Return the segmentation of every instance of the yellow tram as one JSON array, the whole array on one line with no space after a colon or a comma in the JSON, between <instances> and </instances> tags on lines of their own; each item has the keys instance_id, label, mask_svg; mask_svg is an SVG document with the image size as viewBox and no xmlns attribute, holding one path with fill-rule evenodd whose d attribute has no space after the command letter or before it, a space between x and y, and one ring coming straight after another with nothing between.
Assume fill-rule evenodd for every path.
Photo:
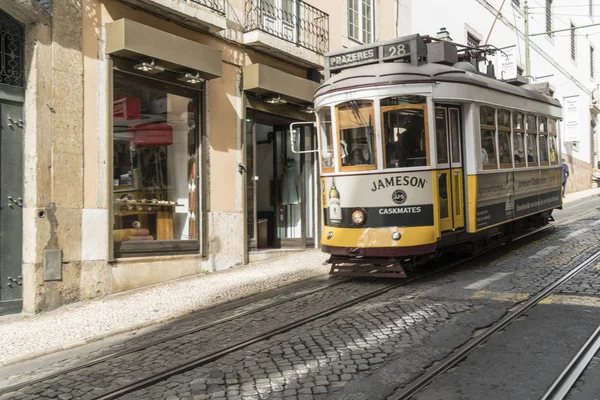
<instances>
[{"instance_id":1,"label":"yellow tram","mask_svg":"<svg viewBox=\"0 0 600 400\"><path fill-rule=\"evenodd\" d=\"M321 241L323 251L331 254L332 273L355 275L362 274L404 276L404 269L448 250L474 252L496 243L504 242L527 227L545 225L550 218L552 210L562 206L560 157L557 134L557 123L561 116L561 104L534 84L511 84L495 79L492 66L486 74L479 73L468 57L486 54L486 49L473 49L417 35L328 53L325 57L325 80L316 91L315 95L320 161L323 227Z\"/></svg>"}]
</instances>

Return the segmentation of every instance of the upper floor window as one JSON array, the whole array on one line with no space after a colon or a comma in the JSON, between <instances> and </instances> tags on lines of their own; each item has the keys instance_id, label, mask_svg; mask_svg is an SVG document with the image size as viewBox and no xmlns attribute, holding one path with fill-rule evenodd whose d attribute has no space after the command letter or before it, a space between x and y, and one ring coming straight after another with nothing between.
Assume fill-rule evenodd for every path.
<instances>
[{"instance_id":1,"label":"upper floor window","mask_svg":"<svg viewBox=\"0 0 600 400\"><path fill-rule=\"evenodd\" d=\"M545 16L546 18L546 31L548 36L551 37L554 35L551 33L552 29L552 1L554 0L546 0Z\"/></svg>"},{"instance_id":2,"label":"upper floor window","mask_svg":"<svg viewBox=\"0 0 600 400\"><path fill-rule=\"evenodd\" d=\"M595 77L595 65L594 61L595 57L595 51L594 47L590 46L590 76L593 80Z\"/></svg>"},{"instance_id":3,"label":"upper floor window","mask_svg":"<svg viewBox=\"0 0 600 400\"><path fill-rule=\"evenodd\" d=\"M373 42L374 32L374 23L373 25L374 15L373 0L348 0L348 37L361 43L369 43Z\"/></svg>"},{"instance_id":4,"label":"upper floor window","mask_svg":"<svg viewBox=\"0 0 600 400\"><path fill-rule=\"evenodd\" d=\"M576 46L575 29L575 25L571 23L570 27L571 29L570 33L571 41L571 47L570 45L571 53L571 59L575 61L576 59Z\"/></svg>"},{"instance_id":5,"label":"upper floor window","mask_svg":"<svg viewBox=\"0 0 600 400\"><path fill-rule=\"evenodd\" d=\"M476 36L469 32L467 34L467 46L475 48L479 47L480 43L480 39L476 37Z\"/></svg>"}]
</instances>

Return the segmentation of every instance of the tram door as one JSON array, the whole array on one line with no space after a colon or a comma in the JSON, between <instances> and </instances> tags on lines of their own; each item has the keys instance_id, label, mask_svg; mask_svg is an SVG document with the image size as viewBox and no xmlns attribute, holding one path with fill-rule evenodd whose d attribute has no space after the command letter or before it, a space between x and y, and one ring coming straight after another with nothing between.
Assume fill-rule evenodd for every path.
<instances>
[{"instance_id":1,"label":"tram door","mask_svg":"<svg viewBox=\"0 0 600 400\"><path fill-rule=\"evenodd\" d=\"M461 135L460 108L456 106L448 106L436 105L435 112L436 146L438 186L438 204L440 215L440 232L458 230L464 228L464 200L463 177L463 168L461 154Z\"/></svg>"}]
</instances>

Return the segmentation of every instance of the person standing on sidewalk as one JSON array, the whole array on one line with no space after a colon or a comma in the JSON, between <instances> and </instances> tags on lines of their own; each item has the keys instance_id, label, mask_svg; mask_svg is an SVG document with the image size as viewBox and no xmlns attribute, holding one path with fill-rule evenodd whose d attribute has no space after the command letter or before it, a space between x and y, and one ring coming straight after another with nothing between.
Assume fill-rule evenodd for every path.
<instances>
[{"instance_id":1,"label":"person standing on sidewalk","mask_svg":"<svg viewBox=\"0 0 600 400\"><path fill-rule=\"evenodd\" d=\"M569 170L568 166L565 162L565 159L562 159L562 194L563 198L565 197L566 187L567 180L569 176Z\"/></svg>"}]
</instances>

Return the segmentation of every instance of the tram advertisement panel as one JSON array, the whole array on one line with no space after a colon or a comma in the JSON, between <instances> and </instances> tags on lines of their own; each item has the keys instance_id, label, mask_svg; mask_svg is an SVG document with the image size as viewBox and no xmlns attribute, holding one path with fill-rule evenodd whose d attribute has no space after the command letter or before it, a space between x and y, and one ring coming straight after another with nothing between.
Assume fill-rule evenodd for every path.
<instances>
[{"instance_id":1,"label":"tram advertisement panel","mask_svg":"<svg viewBox=\"0 0 600 400\"><path fill-rule=\"evenodd\" d=\"M494 174L478 175L477 180L477 191L476 224L477 229L497 224L513 218L514 212L514 191L513 172L508 173L500 173Z\"/></svg>"},{"instance_id":2,"label":"tram advertisement panel","mask_svg":"<svg viewBox=\"0 0 600 400\"><path fill-rule=\"evenodd\" d=\"M545 169L543 170L519 171L513 172L478 175L477 180L477 229L497 224L559 206L561 205L560 192L560 169Z\"/></svg>"},{"instance_id":3,"label":"tram advertisement panel","mask_svg":"<svg viewBox=\"0 0 600 400\"><path fill-rule=\"evenodd\" d=\"M422 172L326 177L321 178L321 186L322 204L325 224L329 226L371 228L393 226L432 226L434 222L433 217L432 186L432 171ZM358 227L351 223L351 213L357 209L362 209L366 214L366 222Z\"/></svg>"}]
</instances>

